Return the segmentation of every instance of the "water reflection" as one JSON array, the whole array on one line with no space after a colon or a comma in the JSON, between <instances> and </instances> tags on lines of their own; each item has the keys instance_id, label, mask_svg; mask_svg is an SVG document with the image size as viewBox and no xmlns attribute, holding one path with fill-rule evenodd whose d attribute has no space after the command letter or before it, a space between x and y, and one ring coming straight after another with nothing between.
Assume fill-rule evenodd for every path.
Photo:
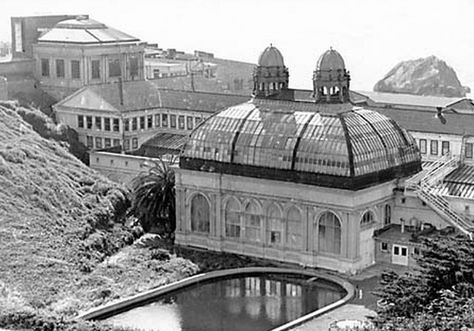
<instances>
[{"instance_id":1,"label":"water reflection","mask_svg":"<svg viewBox=\"0 0 474 331\"><path fill-rule=\"evenodd\" d=\"M208 331L227 330L268 330L336 301L344 295L343 290L336 285L327 281L319 280L310 282L305 278L287 275L273 274L226 279L222 279L209 283L204 283L186 288L161 298L157 301L152 303L109 318L108 321L117 326L125 326L147 330L192 331L204 330Z\"/></svg>"}]
</instances>

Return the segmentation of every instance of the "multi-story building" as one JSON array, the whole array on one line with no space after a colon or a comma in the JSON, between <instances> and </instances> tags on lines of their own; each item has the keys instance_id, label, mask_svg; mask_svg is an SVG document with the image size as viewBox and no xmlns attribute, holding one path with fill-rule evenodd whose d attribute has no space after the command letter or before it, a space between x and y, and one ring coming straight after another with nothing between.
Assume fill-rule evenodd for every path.
<instances>
[{"instance_id":1,"label":"multi-story building","mask_svg":"<svg viewBox=\"0 0 474 331\"><path fill-rule=\"evenodd\" d=\"M142 144L158 133L169 133L186 135L203 120L212 115L215 111L243 101L247 98L243 96L201 92L183 91L157 88L151 81L142 80L110 84L101 84L86 86L71 95L53 106L57 121L69 126L78 132L79 140L91 149L102 149L122 145L125 151L138 149Z\"/></svg>"},{"instance_id":2,"label":"multi-story building","mask_svg":"<svg viewBox=\"0 0 474 331\"><path fill-rule=\"evenodd\" d=\"M35 76L39 82L42 89L59 100L86 85L115 82L121 79L125 81L144 79L144 45L140 43L139 39L107 26L104 24L85 17L78 17L57 23L53 28L47 31L39 37L37 43L33 45L33 56L35 60Z\"/></svg>"}]
</instances>

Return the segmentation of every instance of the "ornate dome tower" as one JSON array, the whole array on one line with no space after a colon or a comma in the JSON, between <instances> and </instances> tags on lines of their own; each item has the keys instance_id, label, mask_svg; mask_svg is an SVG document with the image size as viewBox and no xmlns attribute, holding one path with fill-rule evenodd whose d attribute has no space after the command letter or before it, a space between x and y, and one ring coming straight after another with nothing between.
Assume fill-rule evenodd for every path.
<instances>
[{"instance_id":1,"label":"ornate dome tower","mask_svg":"<svg viewBox=\"0 0 474 331\"><path fill-rule=\"evenodd\" d=\"M279 50L271 45L263 51L258 60L258 65L254 70L253 76L254 86L253 94L256 96L269 96L277 93L284 89L288 89L289 76L288 69L285 67L283 57Z\"/></svg>"},{"instance_id":2,"label":"ornate dome tower","mask_svg":"<svg viewBox=\"0 0 474 331\"><path fill-rule=\"evenodd\" d=\"M313 75L313 95L316 100L316 103L343 103L350 102L349 93L349 87L350 77L349 73L345 68L344 60L340 54L334 49L330 48L320 57Z\"/></svg>"}]
</instances>

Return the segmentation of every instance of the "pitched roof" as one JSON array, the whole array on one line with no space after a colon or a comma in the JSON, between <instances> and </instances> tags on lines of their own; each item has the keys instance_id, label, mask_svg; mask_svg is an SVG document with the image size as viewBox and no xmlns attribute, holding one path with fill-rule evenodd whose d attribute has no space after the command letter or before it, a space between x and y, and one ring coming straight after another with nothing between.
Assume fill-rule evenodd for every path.
<instances>
[{"instance_id":1,"label":"pitched roof","mask_svg":"<svg viewBox=\"0 0 474 331\"><path fill-rule=\"evenodd\" d=\"M366 96L371 101L375 104L382 105L392 105L415 106L428 107L432 108L441 107L449 107L463 100L470 100L467 98L454 98L431 96L424 96L407 94L395 93L376 92L368 91L353 91L354 93L362 96Z\"/></svg>"},{"instance_id":2,"label":"pitched roof","mask_svg":"<svg viewBox=\"0 0 474 331\"><path fill-rule=\"evenodd\" d=\"M447 111L442 114L446 120L446 124L443 124L435 115L434 111L402 108L393 109L387 108L366 106L366 108L373 109L380 113L389 117L396 121L404 128L410 131L429 132L433 132L445 134L464 135L474 135L474 116L471 114L459 113L455 113L452 111Z\"/></svg>"},{"instance_id":3,"label":"pitched roof","mask_svg":"<svg viewBox=\"0 0 474 331\"><path fill-rule=\"evenodd\" d=\"M214 113L219 110L247 101L249 97L235 95L212 93L165 89L161 89L157 87L149 81L131 81L122 83L123 99L122 103L120 99L120 84L116 83L110 84L102 84L92 85L84 87L67 98L56 104L56 107L80 108L83 109L117 111L132 111L144 109L157 108L176 109Z\"/></svg>"},{"instance_id":4,"label":"pitched roof","mask_svg":"<svg viewBox=\"0 0 474 331\"><path fill-rule=\"evenodd\" d=\"M44 42L82 44L94 44L113 43L138 42L139 39L116 29L109 27L104 24L91 19L85 19L77 18L60 22L54 27L38 38L39 43Z\"/></svg>"}]
</instances>

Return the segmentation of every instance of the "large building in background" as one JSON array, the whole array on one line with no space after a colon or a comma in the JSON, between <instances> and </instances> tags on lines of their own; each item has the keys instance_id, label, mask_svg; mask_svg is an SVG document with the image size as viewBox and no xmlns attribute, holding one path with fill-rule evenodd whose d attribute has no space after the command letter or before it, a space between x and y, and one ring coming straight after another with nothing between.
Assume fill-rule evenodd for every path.
<instances>
[{"instance_id":1,"label":"large building in background","mask_svg":"<svg viewBox=\"0 0 474 331\"><path fill-rule=\"evenodd\" d=\"M140 43L139 39L107 26L104 24L85 17L78 17L57 23L54 27L41 35L33 46L33 56L35 60L35 76L41 88L59 101L83 86L103 83L117 82L120 78L124 81L144 80L144 44Z\"/></svg>"}]
</instances>

